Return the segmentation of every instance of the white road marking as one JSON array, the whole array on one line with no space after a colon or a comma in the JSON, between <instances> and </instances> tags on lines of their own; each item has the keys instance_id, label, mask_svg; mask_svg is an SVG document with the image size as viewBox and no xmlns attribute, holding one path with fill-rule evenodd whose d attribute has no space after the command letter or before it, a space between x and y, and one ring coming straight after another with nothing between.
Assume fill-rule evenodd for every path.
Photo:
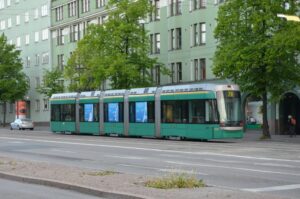
<instances>
[{"instance_id":1,"label":"white road marking","mask_svg":"<svg viewBox=\"0 0 300 199\"><path fill-rule=\"evenodd\" d=\"M229 169L234 170L249 171L261 173L267 173L278 174L285 175L300 176L300 174L284 172L280 172L265 170L251 169L238 167L228 166L220 166L209 164L200 164L188 163L182 162L168 161L164 161L167 163L181 165L192 166L207 167L212 168L212 167L216 168Z\"/></svg>"},{"instance_id":2,"label":"white road marking","mask_svg":"<svg viewBox=\"0 0 300 199\"><path fill-rule=\"evenodd\" d=\"M209 174L202 173L195 171L188 170L176 169L168 169L164 168L150 167L138 165L128 164L119 164L119 166L129 167L138 168L154 170L164 172L174 173L178 173L195 174L203 175L207 175Z\"/></svg>"},{"instance_id":3,"label":"white road marking","mask_svg":"<svg viewBox=\"0 0 300 199\"><path fill-rule=\"evenodd\" d=\"M274 161L291 162L300 163L300 160L279 159L271 158L257 157L249 156L245 156L229 154L214 153L208 152L200 152L184 151L172 150L158 149L152 148L132 147L113 145L98 144L86 143L73 142L65 141L59 141L43 140L37 139L21 138L1 137L0 138L0 139L7 140L12 140L29 141L47 143L66 144L70 145L89 146L103 147L110 148L130 149L131 150L152 151L156 152L177 153L181 154L202 155L209 155L227 157L241 158L248 159L261 160Z\"/></svg>"},{"instance_id":4,"label":"white road marking","mask_svg":"<svg viewBox=\"0 0 300 199\"><path fill-rule=\"evenodd\" d=\"M127 164L119 164L120 166L129 167L140 168L154 170L158 170L161 168L150 167L137 165Z\"/></svg>"},{"instance_id":5,"label":"white road marking","mask_svg":"<svg viewBox=\"0 0 300 199\"><path fill-rule=\"evenodd\" d=\"M175 169L160 169L160 171L174 173L182 173L196 175L203 175L207 176L208 174L195 171L191 170Z\"/></svg>"},{"instance_id":6,"label":"white road marking","mask_svg":"<svg viewBox=\"0 0 300 199\"><path fill-rule=\"evenodd\" d=\"M300 168L300 167L290 165L284 164L280 164L266 163L255 163L252 165L263 166L278 167L294 168Z\"/></svg>"},{"instance_id":7,"label":"white road marking","mask_svg":"<svg viewBox=\"0 0 300 199\"><path fill-rule=\"evenodd\" d=\"M259 188L241 189L244 191L257 192L265 192L276 191L287 190L296 189L300 189L300 184L293 184L291 185L275 186L271 187Z\"/></svg>"},{"instance_id":8,"label":"white road marking","mask_svg":"<svg viewBox=\"0 0 300 199\"><path fill-rule=\"evenodd\" d=\"M73 154L76 152L64 150L56 149L51 149L51 151L62 153L73 153Z\"/></svg>"},{"instance_id":9,"label":"white road marking","mask_svg":"<svg viewBox=\"0 0 300 199\"><path fill-rule=\"evenodd\" d=\"M105 155L105 157L114 158L123 159L138 160L143 160L147 158L132 156L124 156L110 155Z\"/></svg>"},{"instance_id":10,"label":"white road marking","mask_svg":"<svg viewBox=\"0 0 300 199\"><path fill-rule=\"evenodd\" d=\"M25 142L17 141L12 141L8 143L12 144L23 144Z\"/></svg>"}]
</instances>

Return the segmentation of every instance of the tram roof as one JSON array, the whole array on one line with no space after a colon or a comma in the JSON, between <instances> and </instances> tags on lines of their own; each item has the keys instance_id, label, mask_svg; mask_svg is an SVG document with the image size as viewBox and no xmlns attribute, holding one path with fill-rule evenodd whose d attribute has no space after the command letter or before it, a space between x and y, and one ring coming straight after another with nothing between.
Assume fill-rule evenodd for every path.
<instances>
[{"instance_id":1,"label":"tram roof","mask_svg":"<svg viewBox=\"0 0 300 199\"><path fill-rule=\"evenodd\" d=\"M239 88L238 86L233 84L215 83L196 83L192 84L174 85L173 85L158 87L139 88L135 88L128 90L131 96L132 95L151 94L155 94L157 89L160 88L162 91L162 93L188 92L203 91L211 91L224 90L229 89L238 90ZM121 96L125 94L126 90L125 89L121 89L119 90L94 91L81 92L80 94L75 92L71 93L67 93L53 94L51 98L52 99L56 99L75 98L79 95L81 98L90 97L99 97L101 93L104 93L104 96Z\"/></svg>"}]
</instances>

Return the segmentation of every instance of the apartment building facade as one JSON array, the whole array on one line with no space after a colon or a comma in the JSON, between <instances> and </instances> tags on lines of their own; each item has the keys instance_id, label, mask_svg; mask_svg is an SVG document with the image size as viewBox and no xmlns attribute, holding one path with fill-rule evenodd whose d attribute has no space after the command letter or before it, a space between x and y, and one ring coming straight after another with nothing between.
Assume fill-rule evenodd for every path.
<instances>
[{"instance_id":1,"label":"apartment building facade","mask_svg":"<svg viewBox=\"0 0 300 199\"><path fill-rule=\"evenodd\" d=\"M49 31L50 23L50 1L18 0L0 0L0 34L4 33L8 39L8 43L16 45L16 49L21 50L21 57L23 64L23 69L30 83L30 89L24 98L26 102L27 111L26 116L31 118L37 122L42 122L49 121L49 102L47 98L36 91L36 88L40 85L43 80L44 69L51 70L50 49L50 35ZM12 122L15 118L15 103L7 104L7 122ZM0 106L0 121L2 121L3 113L2 106Z\"/></svg>"},{"instance_id":2,"label":"apartment building facade","mask_svg":"<svg viewBox=\"0 0 300 199\"><path fill-rule=\"evenodd\" d=\"M52 49L52 59L53 67L56 67L63 71L65 66L73 51L76 49L78 41L83 38L86 33L89 24L102 24L107 18L107 11L106 7L108 0L51 0L51 35L52 39L51 43ZM61 83L66 85L67 84L63 79Z\"/></svg>"}]
</instances>

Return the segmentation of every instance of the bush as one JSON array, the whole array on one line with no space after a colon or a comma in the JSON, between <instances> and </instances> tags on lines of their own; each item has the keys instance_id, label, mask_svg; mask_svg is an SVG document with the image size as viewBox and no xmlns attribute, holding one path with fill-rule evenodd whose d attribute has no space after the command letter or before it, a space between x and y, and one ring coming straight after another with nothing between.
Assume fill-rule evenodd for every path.
<instances>
[{"instance_id":1,"label":"bush","mask_svg":"<svg viewBox=\"0 0 300 199\"><path fill-rule=\"evenodd\" d=\"M166 177L160 178L159 178L152 180L150 180L145 183L146 187L149 187L161 189L183 188L195 188L204 187L206 186L203 181L204 180L199 180L194 176L189 175L185 174L174 174Z\"/></svg>"}]
</instances>

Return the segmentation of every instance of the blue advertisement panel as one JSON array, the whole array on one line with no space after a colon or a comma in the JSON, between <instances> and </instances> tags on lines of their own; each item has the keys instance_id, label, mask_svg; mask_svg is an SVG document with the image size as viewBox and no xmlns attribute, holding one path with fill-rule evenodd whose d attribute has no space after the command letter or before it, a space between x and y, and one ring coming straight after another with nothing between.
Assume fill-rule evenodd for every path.
<instances>
[{"instance_id":1,"label":"blue advertisement panel","mask_svg":"<svg viewBox=\"0 0 300 199\"><path fill-rule=\"evenodd\" d=\"M94 120L93 115L93 104L84 104L84 121L88 122L92 122Z\"/></svg>"},{"instance_id":2,"label":"blue advertisement panel","mask_svg":"<svg viewBox=\"0 0 300 199\"><path fill-rule=\"evenodd\" d=\"M136 122L147 122L147 102L136 102Z\"/></svg>"},{"instance_id":3,"label":"blue advertisement panel","mask_svg":"<svg viewBox=\"0 0 300 199\"><path fill-rule=\"evenodd\" d=\"M111 122L119 122L119 104L117 103L109 103L108 106L108 121Z\"/></svg>"}]
</instances>

